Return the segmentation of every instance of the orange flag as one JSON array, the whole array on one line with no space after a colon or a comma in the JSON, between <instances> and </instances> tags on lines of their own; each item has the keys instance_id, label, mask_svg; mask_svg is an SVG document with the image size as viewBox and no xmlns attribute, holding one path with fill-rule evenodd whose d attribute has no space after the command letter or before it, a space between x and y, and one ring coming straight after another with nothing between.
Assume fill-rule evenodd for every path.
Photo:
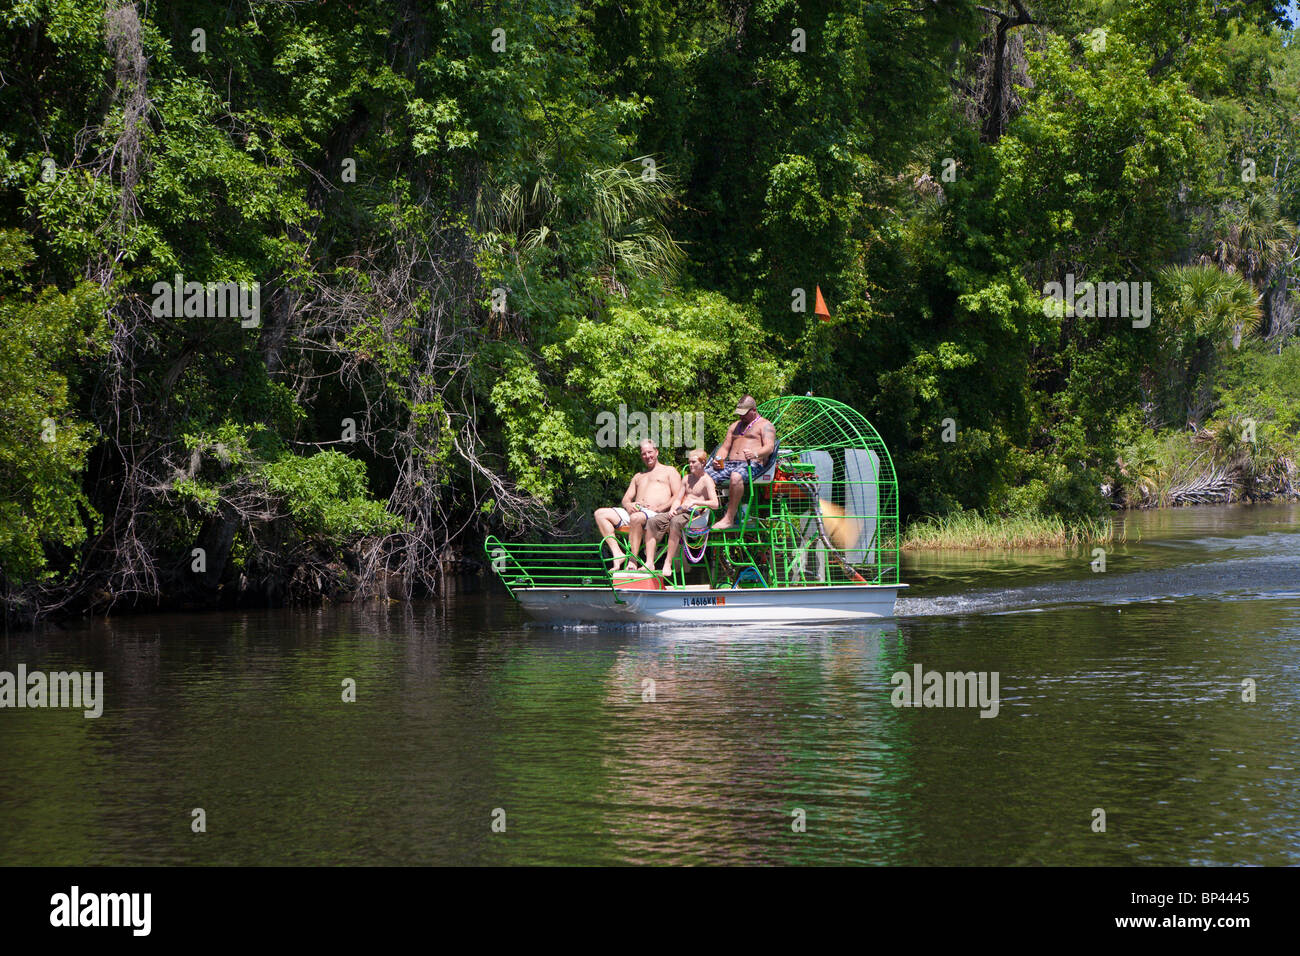
<instances>
[{"instance_id":1,"label":"orange flag","mask_svg":"<svg viewBox=\"0 0 1300 956\"><path fill-rule=\"evenodd\" d=\"M822 317L823 322L829 320L831 316L827 307L819 286L817 285L815 295L815 314Z\"/></svg>"}]
</instances>

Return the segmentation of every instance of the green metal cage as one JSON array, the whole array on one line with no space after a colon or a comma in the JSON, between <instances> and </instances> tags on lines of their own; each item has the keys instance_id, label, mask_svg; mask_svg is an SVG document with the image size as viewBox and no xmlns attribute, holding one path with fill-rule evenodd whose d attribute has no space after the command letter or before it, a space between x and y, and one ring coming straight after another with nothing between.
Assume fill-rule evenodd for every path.
<instances>
[{"instance_id":1,"label":"green metal cage","mask_svg":"<svg viewBox=\"0 0 1300 956\"><path fill-rule=\"evenodd\" d=\"M774 423L778 447L775 465L768 470L768 482L756 481L748 490L749 507L755 517L746 519L744 537L757 546L766 537L769 578L780 586L843 584L899 584L898 488L895 468L886 445L869 421L852 407L832 399L807 395L778 397L760 405L759 413ZM764 548L754 548L761 558Z\"/></svg>"}]
</instances>

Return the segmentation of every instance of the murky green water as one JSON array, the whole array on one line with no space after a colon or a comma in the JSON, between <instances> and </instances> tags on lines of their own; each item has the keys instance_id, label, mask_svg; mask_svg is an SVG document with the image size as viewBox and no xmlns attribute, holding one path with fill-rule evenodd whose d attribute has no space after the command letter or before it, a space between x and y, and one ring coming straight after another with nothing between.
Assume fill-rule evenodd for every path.
<instances>
[{"instance_id":1,"label":"murky green water","mask_svg":"<svg viewBox=\"0 0 1300 956\"><path fill-rule=\"evenodd\" d=\"M7 864L740 863L995 864L1300 864L1300 507L1187 509L1130 517L1127 544L1111 549L1103 574L1090 570L1091 555L917 557L905 569L913 585L896 620L874 628L553 630L531 626L502 594L465 594L439 606L136 617L37 635L8 635L0 646L0 670L103 670L106 700L102 718L86 720L79 710L0 710L0 862ZM1001 699L996 718L970 708L895 708L891 676L919 665L926 671L997 672ZM205 810L207 832L191 832L193 808ZM356 680L356 703L341 701L343 680ZM1244 680L1255 681L1256 701L1241 700ZM1096 808L1106 811L1106 832L1093 832ZM492 832L495 810L504 811L505 832ZM793 832L797 809L805 814L806 832Z\"/></svg>"}]
</instances>

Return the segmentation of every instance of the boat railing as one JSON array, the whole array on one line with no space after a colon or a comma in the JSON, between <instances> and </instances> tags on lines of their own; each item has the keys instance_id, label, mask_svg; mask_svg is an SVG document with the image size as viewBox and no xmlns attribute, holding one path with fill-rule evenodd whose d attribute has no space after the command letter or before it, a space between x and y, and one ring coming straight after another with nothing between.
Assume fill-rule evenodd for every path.
<instances>
[{"instance_id":1,"label":"boat railing","mask_svg":"<svg viewBox=\"0 0 1300 956\"><path fill-rule=\"evenodd\" d=\"M493 570L511 593L516 588L563 587L612 587L612 559L599 542L583 541L577 542L507 543L489 535L484 542L485 552Z\"/></svg>"}]
</instances>

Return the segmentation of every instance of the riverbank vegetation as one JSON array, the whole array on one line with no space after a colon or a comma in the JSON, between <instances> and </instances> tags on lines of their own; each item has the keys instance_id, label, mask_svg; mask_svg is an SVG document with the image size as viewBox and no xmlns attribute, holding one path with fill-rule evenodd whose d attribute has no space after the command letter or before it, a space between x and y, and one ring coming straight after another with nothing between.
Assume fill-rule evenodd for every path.
<instances>
[{"instance_id":1,"label":"riverbank vegetation","mask_svg":"<svg viewBox=\"0 0 1300 956\"><path fill-rule=\"evenodd\" d=\"M908 525L902 541L902 550L959 550L1057 548L1076 548L1086 544L1111 542L1115 537L1115 528L1109 520L1086 517L1070 520L1058 515L985 516L974 512L962 511L936 517L919 517Z\"/></svg>"},{"instance_id":2,"label":"riverbank vegetation","mask_svg":"<svg viewBox=\"0 0 1300 956\"><path fill-rule=\"evenodd\" d=\"M448 572L473 567L482 535L584 534L591 507L617 499L638 458L596 441L601 413L704 414L708 436L720 435L738 395L810 391L847 402L871 418L894 454L905 516L935 516L912 534L966 537L974 521L1077 538L1113 508L1294 495L1300 413L1297 278L1300 247L1300 50L1281 2L1168 0L863 3L852 0L556 0L235 4L26 0L0 15L0 585L10 619L116 609L435 593ZM818 287L832 316L812 313Z\"/></svg>"}]
</instances>

